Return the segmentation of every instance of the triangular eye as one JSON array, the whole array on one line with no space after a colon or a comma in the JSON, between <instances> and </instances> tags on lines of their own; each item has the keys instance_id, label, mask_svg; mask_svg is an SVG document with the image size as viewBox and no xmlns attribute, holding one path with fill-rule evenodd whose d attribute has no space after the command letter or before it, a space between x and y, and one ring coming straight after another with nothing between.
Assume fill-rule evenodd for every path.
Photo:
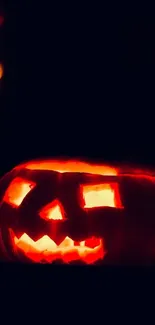
<instances>
[{"instance_id":1,"label":"triangular eye","mask_svg":"<svg viewBox=\"0 0 155 325\"><path fill-rule=\"evenodd\" d=\"M45 206L46 207L43 207L39 214L41 218L45 219L46 220L60 220L65 219L65 215L63 207L59 201L57 200L55 200L53 201Z\"/></svg>"}]
</instances>

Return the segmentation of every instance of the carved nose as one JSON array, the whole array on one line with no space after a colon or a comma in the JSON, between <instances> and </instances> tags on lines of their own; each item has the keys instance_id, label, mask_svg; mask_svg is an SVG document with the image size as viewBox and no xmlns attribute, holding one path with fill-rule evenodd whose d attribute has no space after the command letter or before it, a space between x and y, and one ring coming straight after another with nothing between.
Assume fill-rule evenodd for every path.
<instances>
[{"instance_id":1,"label":"carved nose","mask_svg":"<svg viewBox=\"0 0 155 325\"><path fill-rule=\"evenodd\" d=\"M41 218L45 219L46 220L61 220L65 219L65 214L64 209L60 201L58 200L54 200L44 207L42 209L39 214Z\"/></svg>"}]
</instances>

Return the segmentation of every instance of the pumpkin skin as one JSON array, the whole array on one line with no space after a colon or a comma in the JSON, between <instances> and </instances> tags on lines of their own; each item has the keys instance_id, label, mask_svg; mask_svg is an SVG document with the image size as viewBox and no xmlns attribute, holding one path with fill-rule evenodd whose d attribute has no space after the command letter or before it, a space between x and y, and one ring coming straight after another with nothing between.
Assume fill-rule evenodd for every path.
<instances>
[{"instance_id":1,"label":"pumpkin skin","mask_svg":"<svg viewBox=\"0 0 155 325\"><path fill-rule=\"evenodd\" d=\"M25 163L16 167L2 178L0 182L0 247L2 260L38 263L55 263L86 264L153 263L155 259L155 177L153 172L143 171L136 169L118 168L75 161L63 161L44 160Z\"/></svg>"}]
</instances>

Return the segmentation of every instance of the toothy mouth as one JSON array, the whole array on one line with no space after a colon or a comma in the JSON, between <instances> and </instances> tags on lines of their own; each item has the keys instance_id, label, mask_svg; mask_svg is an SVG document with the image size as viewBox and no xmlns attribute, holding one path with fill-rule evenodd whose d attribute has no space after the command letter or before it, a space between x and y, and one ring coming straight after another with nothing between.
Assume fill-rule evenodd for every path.
<instances>
[{"instance_id":1,"label":"toothy mouth","mask_svg":"<svg viewBox=\"0 0 155 325\"><path fill-rule=\"evenodd\" d=\"M50 263L56 260L61 260L65 263L68 263L74 261L80 260L88 264L91 264L104 257L105 254L102 241L101 239L93 237L81 242L76 242L67 236L65 238L58 246L50 237L46 235L36 241L32 240L25 232L19 239L11 229L12 237L15 249L21 251L31 260L38 263L44 261Z\"/></svg>"}]
</instances>

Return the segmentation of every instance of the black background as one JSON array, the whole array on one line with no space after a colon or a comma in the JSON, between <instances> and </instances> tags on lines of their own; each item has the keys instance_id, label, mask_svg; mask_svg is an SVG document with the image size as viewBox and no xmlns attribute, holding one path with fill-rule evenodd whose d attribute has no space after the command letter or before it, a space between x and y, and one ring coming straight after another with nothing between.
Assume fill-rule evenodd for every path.
<instances>
[{"instance_id":1,"label":"black background","mask_svg":"<svg viewBox=\"0 0 155 325\"><path fill-rule=\"evenodd\" d=\"M129 162L155 166L154 132L154 100L155 50L155 21L153 16L149 14L132 14L113 11L108 14L102 9L93 7L58 5L58 7L23 2L19 3L14 3L2 7L6 21L0 31L1 43L1 59L4 63L5 71L4 77L1 83L0 125L0 171L1 175L22 161L35 158L52 156L79 157L88 159L115 162ZM71 313L68 301L78 300L79 306L73 303L75 310L74 319L83 307L89 319L95 304L97 308L95 318L100 311L99 296L102 295L101 305L104 305L103 299L110 307L112 297L116 303L119 295L125 297L122 288L131 286L131 299L135 298L135 289L139 294L144 287L144 277L153 271L139 270L132 271L128 269L123 270L111 268L93 271L89 268L84 269L63 269L59 270L43 269L27 269L19 267L3 266L1 268L1 275L4 280L2 285L8 299L7 291L11 288L11 299L18 287L18 304L27 286L27 295L32 296L26 299L26 308L34 308L36 295L40 301L40 289L45 305L47 300L49 305L45 314L49 316L53 301L57 302L57 306L63 317L68 317ZM65 300L66 304L65 311L61 309ZM152 287L152 281L147 287ZM50 299L45 296L48 292Z\"/></svg>"},{"instance_id":2,"label":"black background","mask_svg":"<svg viewBox=\"0 0 155 325\"><path fill-rule=\"evenodd\" d=\"M58 8L41 4L37 6L23 2L20 4L14 4L6 6L5 13L5 23L3 28L4 40L3 57L5 72L1 92L2 98L0 138L1 144L1 170L7 170L24 160L47 156L53 156L84 157L106 161L123 161L155 165L154 143L154 66L155 50L154 41L155 25L153 16L144 14L107 14L99 9L93 11L91 5L87 8L78 6L74 8L63 5Z\"/></svg>"}]
</instances>

